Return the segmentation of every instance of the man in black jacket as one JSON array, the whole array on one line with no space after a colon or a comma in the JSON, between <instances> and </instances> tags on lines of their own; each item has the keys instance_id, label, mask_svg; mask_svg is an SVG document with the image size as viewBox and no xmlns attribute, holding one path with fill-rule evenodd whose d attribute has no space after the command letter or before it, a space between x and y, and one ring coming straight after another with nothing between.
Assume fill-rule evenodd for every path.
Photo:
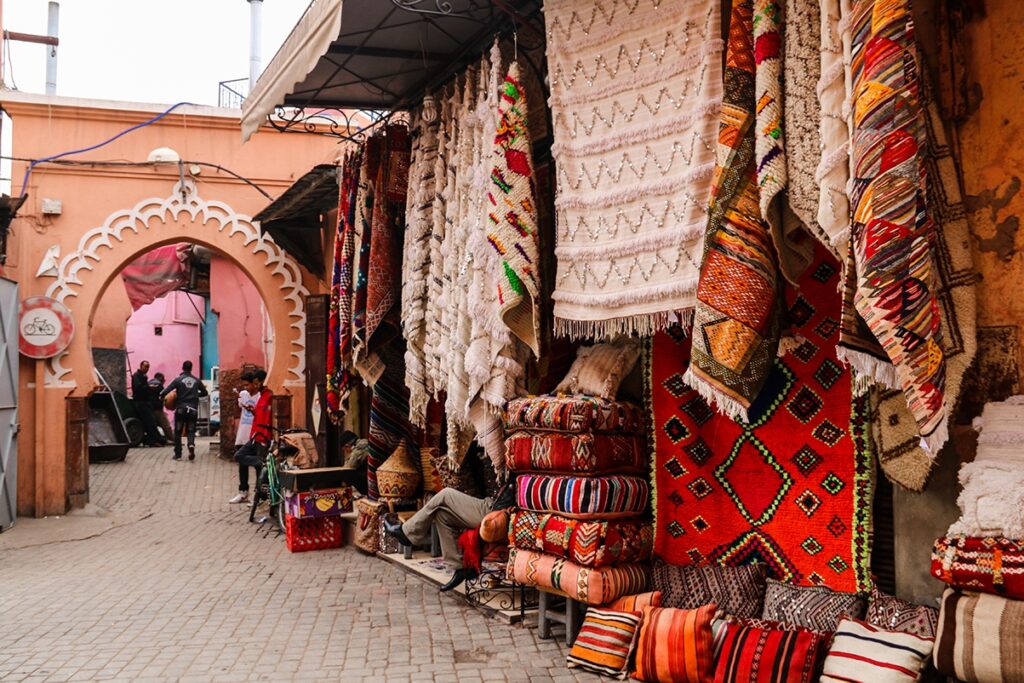
<instances>
[{"instance_id":1,"label":"man in black jacket","mask_svg":"<svg viewBox=\"0 0 1024 683\"><path fill-rule=\"evenodd\" d=\"M176 391L174 429L174 460L180 460L182 456L182 433L187 432L189 455L189 460L195 460L195 444L196 424L198 415L199 399L208 395L205 385L197 378L191 374L193 365L191 361L185 361L182 366L182 373L173 380L160 394L161 399L165 398L171 391Z\"/></svg>"},{"instance_id":2,"label":"man in black jacket","mask_svg":"<svg viewBox=\"0 0 1024 683\"><path fill-rule=\"evenodd\" d=\"M163 445L163 440L159 435L156 422L152 410L152 396L148 378L148 372L150 365L148 361L143 360L136 371L132 375L131 381L132 393L132 399L137 415L145 430L144 439L144 446L156 446Z\"/></svg>"}]
</instances>

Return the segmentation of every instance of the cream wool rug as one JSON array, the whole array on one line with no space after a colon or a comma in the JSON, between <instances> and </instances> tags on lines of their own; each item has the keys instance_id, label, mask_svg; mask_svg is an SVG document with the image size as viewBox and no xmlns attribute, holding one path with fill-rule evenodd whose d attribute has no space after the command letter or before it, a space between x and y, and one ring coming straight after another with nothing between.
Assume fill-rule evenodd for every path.
<instances>
[{"instance_id":1,"label":"cream wool rug","mask_svg":"<svg viewBox=\"0 0 1024 683\"><path fill-rule=\"evenodd\" d=\"M677 312L694 308L711 179L714 168L722 90L722 50L720 9L718 0L547 0L545 7L555 155L559 161L556 181L557 273L553 296L556 335L576 337L612 338L621 333L650 334L668 324Z\"/></svg>"}]
</instances>

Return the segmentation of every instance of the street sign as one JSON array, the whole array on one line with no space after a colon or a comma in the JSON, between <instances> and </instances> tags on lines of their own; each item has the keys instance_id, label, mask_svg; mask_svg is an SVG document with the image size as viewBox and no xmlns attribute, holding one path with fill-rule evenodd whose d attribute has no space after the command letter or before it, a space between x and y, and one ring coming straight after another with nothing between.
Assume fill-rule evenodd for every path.
<instances>
[{"instance_id":1,"label":"street sign","mask_svg":"<svg viewBox=\"0 0 1024 683\"><path fill-rule=\"evenodd\" d=\"M22 301L19 317L19 349L22 354L31 358L40 359L49 358L63 352L69 344L74 333L74 322L70 312L63 304L49 297L32 297Z\"/></svg>"}]
</instances>

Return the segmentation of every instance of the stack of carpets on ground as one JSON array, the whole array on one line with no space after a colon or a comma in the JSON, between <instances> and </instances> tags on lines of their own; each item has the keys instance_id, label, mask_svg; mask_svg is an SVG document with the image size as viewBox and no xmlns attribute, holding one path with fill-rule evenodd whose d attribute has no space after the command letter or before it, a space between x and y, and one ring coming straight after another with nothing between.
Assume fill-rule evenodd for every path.
<instances>
[{"instance_id":1,"label":"stack of carpets on ground","mask_svg":"<svg viewBox=\"0 0 1024 683\"><path fill-rule=\"evenodd\" d=\"M511 546L507 572L510 580L560 594L590 605L603 605L621 596L645 591L650 576L647 564L653 547L653 529L643 517L649 497L646 469L647 452L642 409L637 406L594 397L560 395L518 399L509 402L505 415L507 469L517 474L517 506L510 519L509 532Z\"/></svg>"},{"instance_id":2,"label":"stack of carpets on ground","mask_svg":"<svg viewBox=\"0 0 1024 683\"><path fill-rule=\"evenodd\" d=\"M932 575L948 585L943 595L934 660L940 672L967 682L1024 681L1024 563L1024 396L1015 396L1005 402L987 404L980 419L981 431L975 460L963 466L959 476L963 489L958 500L962 515L950 528L947 535L936 541L932 555Z\"/></svg>"}]
</instances>

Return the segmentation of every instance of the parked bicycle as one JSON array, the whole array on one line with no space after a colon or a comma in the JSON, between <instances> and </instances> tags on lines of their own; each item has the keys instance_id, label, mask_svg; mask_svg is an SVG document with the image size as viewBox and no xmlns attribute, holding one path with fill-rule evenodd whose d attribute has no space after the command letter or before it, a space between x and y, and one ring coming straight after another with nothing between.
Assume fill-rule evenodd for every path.
<instances>
[{"instance_id":1,"label":"parked bicycle","mask_svg":"<svg viewBox=\"0 0 1024 683\"><path fill-rule=\"evenodd\" d=\"M268 503L268 517L258 520L261 524L269 519L274 521L280 531L285 530L285 516L284 493L281 487L279 472L283 469L287 469L287 458L297 453L298 449L281 438L286 433L301 433L306 430L292 429L282 430L269 426L274 436L269 446L260 446L261 449L266 449L265 462L259 473L250 509L249 522L256 522L256 513L259 505L265 501Z\"/></svg>"}]
</instances>

